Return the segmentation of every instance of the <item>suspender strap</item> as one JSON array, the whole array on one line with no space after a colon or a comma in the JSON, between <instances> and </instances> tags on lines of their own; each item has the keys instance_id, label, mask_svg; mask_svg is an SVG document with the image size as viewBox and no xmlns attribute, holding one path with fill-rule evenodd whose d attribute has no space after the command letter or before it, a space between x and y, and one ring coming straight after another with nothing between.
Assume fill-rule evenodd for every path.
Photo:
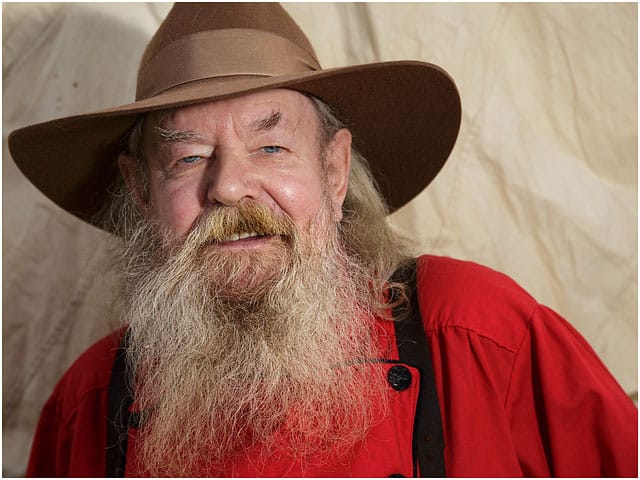
<instances>
[{"instance_id":1,"label":"suspender strap","mask_svg":"<svg viewBox=\"0 0 640 480\"><path fill-rule=\"evenodd\" d=\"M428 477L445 477L444 452L444 442L440 411L430 351L426 338L420 312L418 300L416 274L416 261L414 260L410 265L394 274L393 280L405 283L410 290L410 303L397 308L393 310L396 339L400 361L418 369L420 373L420 388L416 411L413 440L414 463L420 470L413 474Z\"/></svg>"},{"instance_id":2,"label":"suspender strap","mask_svg":"<svg viewBox=\"0 0 640 480\"><path fill-rule=\"evenodd\" d=\"M133 402L130 387L130 374L126 359L126 353L129 334L128 329L120 344L113 364L108 393L108 410L106 454L106 477L123 477L125 472L128 437L128 430L130 421L129 408Z\"/></svg>"}]
</instances>

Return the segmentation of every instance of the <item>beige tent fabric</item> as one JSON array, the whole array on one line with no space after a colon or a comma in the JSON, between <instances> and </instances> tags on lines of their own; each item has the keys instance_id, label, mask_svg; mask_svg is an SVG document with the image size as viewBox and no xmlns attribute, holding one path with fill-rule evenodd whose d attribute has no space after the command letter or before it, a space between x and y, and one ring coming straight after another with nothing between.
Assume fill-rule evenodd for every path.
<instances>
[{"instance_id":1,"label":"beige tent fabric","mask_svg":"<svg viewBox=\"0 0 640 480\"><path fill-rule=\"evenodd\" d=\"M447 165L431 187L390 219L400 230L415 239L419 250L477 261L511 275L541 301L561 313L585 335L631 397L637 397L637 6L633 4L334 4L298 3L284 5L307 33L325 67L394 59L421 59L442 65L456 79L463 101L463 122L458 143ZM115 325L110 306L114 281L108 270L110 254L104 246L106 234L84 224L52 204L19 173L7 152L6 137L12 129L37 121L129 102L134 95L136 67L145 44L169 9L169 4L3 4L3 474L23 474L38 412L59 377L78 354Z\"/></svg>"}]
</instances>

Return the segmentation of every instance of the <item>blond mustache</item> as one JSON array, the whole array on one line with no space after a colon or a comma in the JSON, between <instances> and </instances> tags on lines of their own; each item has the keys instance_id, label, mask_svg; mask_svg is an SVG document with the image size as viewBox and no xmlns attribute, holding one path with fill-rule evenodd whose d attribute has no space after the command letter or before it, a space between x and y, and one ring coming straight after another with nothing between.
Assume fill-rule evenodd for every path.
<instances>
[{"instance_id":1,"label":"blond mustache","mask_svg":"<svg viewBox=\"0 0 640 480\"><path fill-rule=\"evenodd\" d=\"M292 220L286 215L276 215L268 208L253 202L248 202L235 207L216 207L203 215L188 236L185 243L195 246L217 244L247 236L271 236L292 237L296 231L296 227Z\"/></svg>"}]
</instances>

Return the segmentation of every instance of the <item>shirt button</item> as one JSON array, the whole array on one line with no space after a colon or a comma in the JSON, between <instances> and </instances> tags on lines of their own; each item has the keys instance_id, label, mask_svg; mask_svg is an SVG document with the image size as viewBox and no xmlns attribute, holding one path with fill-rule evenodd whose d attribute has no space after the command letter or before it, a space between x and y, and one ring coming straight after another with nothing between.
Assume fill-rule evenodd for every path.
<instances>
[{"instance_id":1,"label":"shirt button","mask_svg":"<svg viewBox=\"0 0 640 480\"><path fill-rule=\"evenodd\" d=\"M407 389L411 385L412 379L411 373L407 367L400 365L395 365L389 369L387 379L392 388L397 391L402 391Z\"/></svg>"},{"instance_id":2,"label":"shirt button","mask_svg":"<svg viewBox=\"0 0 640 480\"><path fill-rule=\"evenodd\" d=\"M389 478L405 478L405 476L399 473L394 473L389 475Z\"/></svg>"}]
</instances>

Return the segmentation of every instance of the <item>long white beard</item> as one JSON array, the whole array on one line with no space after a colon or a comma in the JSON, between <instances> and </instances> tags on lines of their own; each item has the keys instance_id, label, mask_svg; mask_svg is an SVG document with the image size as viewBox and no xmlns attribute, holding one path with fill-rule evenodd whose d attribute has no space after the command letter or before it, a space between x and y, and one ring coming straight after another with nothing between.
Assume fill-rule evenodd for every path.
<instances>
[{"instance_id":1,"label":"long white beard","mask_svg":"<svg viewBox=\"0 0 640 480\"><path fill-rule=\"evenodd\" d=\"M232 475L234 461L259 449L263 456L284 455L303 462L324 462L324 452L347 451L364 437L369 427L384 412L385 382L367 363L356 360L379 358L372 313L380 299L371 298L371 275L341 249L336 227L327 221L327 208L305 232L298 232L289 220L281 219L281 241L260 255L222 254L211 241L211 222L202 221L180 248L169 247L162 240L148 241L149 226L128 249L126 259L124 316L131 333L130 357L137 370L136 400L145 413L136 448L140 471L148 475L181 476ZM340 368L349 368L348 376L340 373Z\"/></svg>"}]
</instances>

